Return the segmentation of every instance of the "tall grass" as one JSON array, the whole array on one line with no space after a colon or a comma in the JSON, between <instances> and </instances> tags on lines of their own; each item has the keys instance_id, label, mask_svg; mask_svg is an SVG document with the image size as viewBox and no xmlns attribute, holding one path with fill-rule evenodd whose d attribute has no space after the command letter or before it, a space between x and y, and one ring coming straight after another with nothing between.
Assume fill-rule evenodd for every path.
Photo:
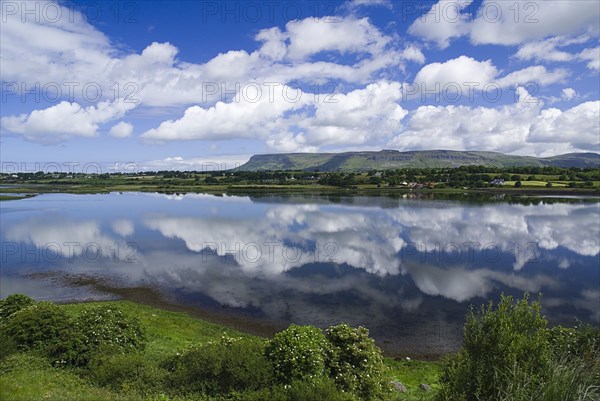
<instances>
[{"instance_id":1,"label":"tall grass","mask_svg":"<svg viewBox=\"0 0 600 401\"><path fill-rule=\"evenodd\" d=\"M548 328L546 319L541 315L540 301L530 302L526 293L523 299L515 301L512 297L502 296L500 302L496 307L492 304L470 312L464 327L465 337L462 350L447 361L442 375L438 400L444 401L600 401L600 331L597 327L579 324L573 328L560 327Z\"/></svg>"},{"instance_id":2,"label":"tall grass","mask_svg":"<svg viewBox=\"0 0 600 401\"><path fill-rule=\"evenodd\" d=\"M554 361L551 366L550 374L544 382L537 382L533 380L524 380L517 367L505 373L509 378L507 387L499 390L496 399L501 401L600 401L600 362L596 360L592 366L579 359L566 358L559 361Z\"/></svg>"}]
</instances>

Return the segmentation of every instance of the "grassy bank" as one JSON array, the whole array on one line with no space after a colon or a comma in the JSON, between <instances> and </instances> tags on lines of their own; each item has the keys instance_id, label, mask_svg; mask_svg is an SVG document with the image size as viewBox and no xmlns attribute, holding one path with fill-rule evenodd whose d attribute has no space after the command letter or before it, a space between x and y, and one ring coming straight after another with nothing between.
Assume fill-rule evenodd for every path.
<instances>
[{"instance_id":1,"label":"grassy bank","mask_svg":"<svg viewBox=\"0 0 600 401\"><path fill-rule=\"evenodd\" d=\"M92 400L96 401L111 400L161 400L207 399L173 395L168 396L160 391L141 395L136 385L125 383L119 388L99 385L85 368L75 368L53 367L48 360L30 351L14 353L4 358L0 363L0 389L1 399L6 401L55 400ZM137 317L141 325L146 328L147 344L137 357L152 365L156 365L177 353L182 353L194 346L219 341L222 337L231 338L242 338L252 341L263 342L267 340L219 325L195 318L185 313L168 311L127 301L108 301L60 305L59 307L72 317L99 304L120 309L127 315ZM391 377L403 383L407 388L408 392L404 394L395 394L392 400L411 400L430 399L435 392L436 383L441 370L440 362L429 362L386 359L383 363L390 368ZM418 387L422 383L430 384L435 389L426 393Z\"/></svg>"},{"instance_id":2,"label":"grassy bank","mask_svg":"<svg viewBox=\"0 0 600 401\"><path fill-rule=\"evenodd\" d=\"M338 195L397 196L405 194L424 194L449 195L470 194L474 195L497 194L505 194L519 196L563 195L570 196L580 195L587 196L600 196L600 185L592 188L569 188L564 185L557 185L551 188L525 185L521 187L507 186L499 188L437 188L411 189L403 187L386 187L378 188L374 185L359 185L353 188L345 188L323 185L249 185L245 184L235 185L173 185L166 187L162 185L133 185L129 184L117 185L73 185L51 184L28 184L12 187L0 188L0 200L17 200L45 193L94 194L117 192L152 192L175 194L196 193L238 195L283 194ZM27 195L23 196L3 195L3 193L12 193L19 192Z\"/></svg>"},{"instance_id":3,"label":"grassy bank","mask_svg":"<svg viewBox=\"0 0 600 401\"><path fill-rule=\"evenodd\" d=\"M23 199L29 198L35 195L14 195L4 194L0 194L0 201L20 200Z\"/></svg>"}]
</instances>

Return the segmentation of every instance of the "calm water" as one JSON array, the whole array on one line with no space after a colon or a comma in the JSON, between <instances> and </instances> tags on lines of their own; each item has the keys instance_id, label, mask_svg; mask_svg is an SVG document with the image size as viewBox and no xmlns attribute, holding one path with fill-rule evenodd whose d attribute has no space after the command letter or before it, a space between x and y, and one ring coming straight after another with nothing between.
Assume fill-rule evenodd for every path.
<instances>
[{"instance_id":1,"label":"calm water","mask_svg":"<svg viewBox=\"0 0 600 401\"><path fill-rule=\"evenodd\" d=\"M596 324L600 321L600 203L596 200L550 198L516 202L496 199L474 201L402 198L269 196L265 197L125 193L104 195L49 194L18 201L0 203L2 255L1 296L20 291L40 299L61 301L108 297L86 288L69 287L35 274L47 271L109 278L118 286L145 286L157 288L168 298L184 305L240 316L255 321L285 325L290 322L325 326L341 322L365 325L387 351L402 354L435 354L456 348L460 340L462 324L468 305L498 299L500 292L518 295L524 291L543 292L543 307L551 322L571 324L577 319Z\"/></svg>"}]
</instances>

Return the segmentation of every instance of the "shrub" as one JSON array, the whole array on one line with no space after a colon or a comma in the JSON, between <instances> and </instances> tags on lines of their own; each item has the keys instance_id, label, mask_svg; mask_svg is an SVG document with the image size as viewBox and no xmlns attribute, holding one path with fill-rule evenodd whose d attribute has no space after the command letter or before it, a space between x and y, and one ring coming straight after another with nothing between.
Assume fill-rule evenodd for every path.
<instances>
[{"instance_id":1,"label":"shrub","mask_svg":"<svg viewBox=\"0 0 600 401\"><path fill-rule=\"evenodd\" d=\"M330 378L322 377L308 381L295 381L288 385L281 385L268 389L242 394L238 401L263 401L267 400L272 401L359 401L356 397L350 393L346 393L338 389L334 381Z\"/></svg>"},{"instance_id":2,"label":"shrub","mask_svg":"<svg viewBox=\"0 0 600 401\"><path fill-rule=\"evenodd\" d=\"M440 392L440 399L467 401L474 400L495 399L510 386L520 388L525 398L535 396L534 387L527 383L545 383L551 371L551 353L546 326L548 321L541 315L539 302L530 302L526 293L522 300L514 302L512 297L503 295L495 310L491 301L487 307L482 306L478 311L470 310L464 328L463 349L446 363L441 379L442 388Z\"/></svg>"},{"instance_id":3,"label":"shrub","mask_svg":"<svg viewBox=\"0 0 600 401\"><path fill-rule=\"evenodd\" d=\"M328 328L324 333L329 343L327 355L327 366L331 376L341 389L357 394L363 399L369 400L383 397L389 390L389 382L381 351L375 344L374 340L370 338L368 329L363 327L353 328L346 324L342 324Z\"/></svg>"},{"instance_id":4,"label":"shrub","mask_svg":"<svg viewBox=\"0 0 600 401\"><path fill-rule=\"evenodd\" d=\"M112 307L99 306L82 311L75 321L76 330L84 334L86 344L95 349L102 347L114 348L120 352L138 350L143 349L146 341L145 333L140 324L138 319L127 316L118 308Z\"/></svg>"},{"instance_id":5,"label":"shrub","mask_svg":"<svg viewBox=\"0 0 600 401\"><path fill-rule=\"evenodd\" d=\"M14 339L7 334L4 330L0 329L0 360L1 360L14 353L18 352L18 345Z\"/></svg>"},{"instance_id":6,"label":"shrub","mask_svg":"<svg viewBox=\"0 0 600 401\"><path fill-rule=\"evenodd\" d=\"M134 390L139 393L156 393L162 390L167 378L167 372L156 364L148 360L144 355L137 353L131 354L118 354L94 358L90 364L90 374L94 381L102 386L106 386L118 391L129 391Z\"/></svg>"},{"instance_id":7,"label":"shrub","mask_svg":"<svg viewBox=\"0 0 600 401\"><path fill-rule=\"evenodd\" d=\"M186 392L200 392L212 395L227 394L233 392L258 390L271 384L272 370L264 355L264 344L255 340L229 339L227 338L217 343L210 343L189 351L167 363L172 372L171 387Z\"/></svg>"},{"instance_id":8,"label":"shrub","mask_svg":"<svg viewBox=\"0 0 600 401\"><path fill-rule=\"evenodd\" d=\"M514 187L520 188L521 186L522 188L522 182L520 181L516 181L514 185Z\"/></svg>"},{"instance_id":9,"label":"shrub","mask_svg":"<svg viewBox=\"0 0 600 401\"><path fill-rule=\"evenodd\" d=\"M42 348L45 350L51 342L63 336L70 330L71 324L71 320L63 310L58 306L50 302L39 302L19 310L10 315L5 326L5 330L6 334L13 338L19 347L24 348Z\"/></svg>"},{"instance_id":10,"label":"shrub","mask_svg":"<svg viewBox=\"0 0 600 401\"><path fill-rule=\"evenodd\" d=\"M269 343L266 349L266 357L272 364L275 370L275 375L278 381L282 383L290 383L295 380L308 380L315 377L319 377L325 375L325 362L327 345L327 341L321 330L312 326L300 326L292 324L287 329L277 333Z\"/></svg>"},{"instance_id":11,"label":"shrub","mask_svg":"<svg viewBox=\"0 0 600 401\"><path fill-rule=\"evenodd\" d=\"M560 326L555 326L549 330L549 338L554 357L556 360L568 358L568 359L579 358L586 361L600 360L600 329L588 324L578 323L575 327L571 328Z\"/></svg>"},{"instance_id":12,"label":"shrub","mask_svg":"<svg viewBox=\"0 0 600 401\"><path fill-rule=\"evenodd\" d=\"M0 301L0 322L4 322L9 316L18 311L33 304L34 303L33 299L25 295L21 294L13 294Z\"/></svg>"},{"instance_id":13,"label":"shrub","mask_svg":"<svg viewBox=\"0 0 600 401\"><path fill-rule=\"evenodd\" d=\"M145 334L137 319L126 316L119 308L99 306L82 311L77 317L69 331L65 333L49 345L49 355L54 358L57 364L80 366L86 366L96 354L109 355L119 353L126 353L143 349L146 341Z\"/></svg>"}]
</instances>

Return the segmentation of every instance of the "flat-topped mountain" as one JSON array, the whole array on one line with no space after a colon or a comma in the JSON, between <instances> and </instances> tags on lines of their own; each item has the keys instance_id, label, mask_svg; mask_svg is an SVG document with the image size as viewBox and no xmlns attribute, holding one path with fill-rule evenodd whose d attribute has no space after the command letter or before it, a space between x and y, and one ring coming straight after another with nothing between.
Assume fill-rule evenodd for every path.
<instances>
[{"instance_id":1,"label":"flat-topped mountain","mask_svg":"<svg viewBox=\"0 0 600 401\"><path fill-rule=\"evenodd\" d=\"M444 150L410 151L402 152L395 150L383 150L381 151L369 151L334 153L289 153L254 155L248 162L235 170L244 171L289 170L324 171L356 171L379 170L401 168L431 168L454 167L465 165L481 165L493 167L531 166L548 166L563 167L596 168L600 167L600 155L596 153L573 153L544 158L508 155L496 152L474 151L454 151Z\"/></svg>"}]
</instances>

